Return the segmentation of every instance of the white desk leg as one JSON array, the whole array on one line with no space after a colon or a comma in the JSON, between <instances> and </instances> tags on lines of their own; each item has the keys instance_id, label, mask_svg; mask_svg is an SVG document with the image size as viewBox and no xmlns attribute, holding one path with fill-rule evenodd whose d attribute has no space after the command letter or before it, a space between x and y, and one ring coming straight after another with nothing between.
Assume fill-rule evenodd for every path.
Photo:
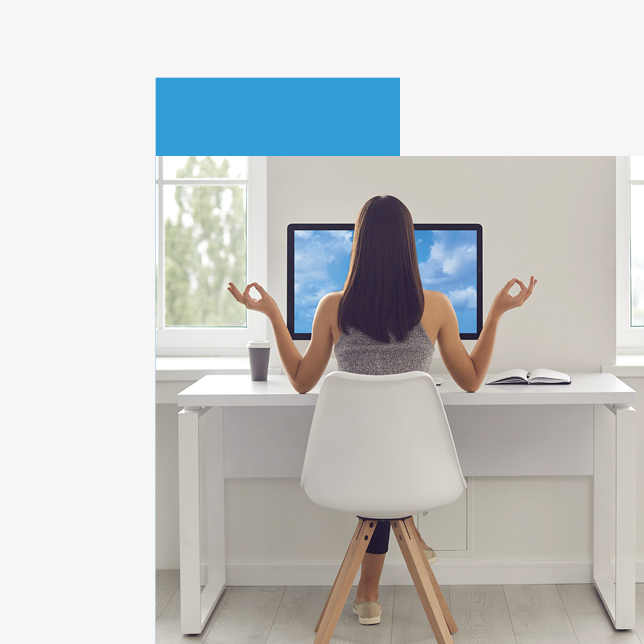
<instances>
[{"instance_id":1,"label":"white desk leg","mask_svg":"<svg viewBox=\"0 0 644 644\"><path fill-rule=\"evenodd\" d=\"M631 406L623 407L605 405L615 416L615 432L595 422L594 441L594 583L616 629L633 629L635 625L635 539L636 517L635 491L636 487L636 444L635 411ZM609 459L614 447L614 470ZM614 551L611 536L613 525L615 529ZM614 523L611 506L612 498L615 506Z\"/></svg>"},{"instance_id":2,"label":"white desk leg","mask_svg":"<svg viewBox=\"0 0 644 644\"><path fill-rule=\"evenodd\" d=\"M207 516L208 552L208 582L202 593L202 628L224 590L226 585L225 528L224 479L224 409L220 407L213 407L208 415L207 458Z\"/></svg>"},{"instance_id":3,"label":"white desk leg","mask_svg":"<svg viewBox=\"0 0 644 644\"><path fill-rule=\"evenodd\" d=\"M179 412L179 450L180 565L181 630L183 634L197 634L201 632L225 587L225 556L223 548L223 538L219 539L219 530L210 528L218 521L223 525L223 409L213 409L214 428L206 435L200 419L208 409L193 409L187 408ZM208 526L208 541L219 540L219 550L208 545L208 582L202 592L201 587L201 554L203 550L202 527L209 516ZM206 451L208 457L215 455L214 459L206 465ZM207 482L205 490L203 483L205 473Z\"/></svg>"}]
</instances>

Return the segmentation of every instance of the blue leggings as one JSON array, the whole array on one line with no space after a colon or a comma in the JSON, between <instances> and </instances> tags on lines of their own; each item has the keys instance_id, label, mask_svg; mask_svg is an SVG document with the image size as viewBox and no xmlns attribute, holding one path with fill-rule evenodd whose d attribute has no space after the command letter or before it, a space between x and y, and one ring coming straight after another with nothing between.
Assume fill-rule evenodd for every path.
<instances>
[{"instance_id":1,"label":"blue leggings","mask_svg":"<svg viewBox=\"0 0 644 644\"><path fill-rule=\"evenodd\" d=\"M385 554L388 550L390 528L390 524L389 520L384 520L382 521L378 521L370 542L368 545L366 552L370 554Z\"/></svg>"}]
</instances>

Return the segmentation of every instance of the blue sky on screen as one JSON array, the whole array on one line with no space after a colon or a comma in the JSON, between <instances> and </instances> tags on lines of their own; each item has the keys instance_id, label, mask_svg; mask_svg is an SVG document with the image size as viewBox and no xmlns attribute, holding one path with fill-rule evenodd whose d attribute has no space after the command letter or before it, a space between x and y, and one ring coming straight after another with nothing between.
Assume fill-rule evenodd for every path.
<instances>
[{"instance_id":1,"label":"blue sky on screen","mask_svg":"<svg viewBox=\"0 0 644 644\"><path fill-rule=\"evenodd\" d=\"M476 244L476 231L416 231L417 254L423 287L428 290L436 290L447 294L456 311L461 332L476 332L477 279ZM349 268L353 231L334 231L311 230L307 231L295 231L294 252L295 275L294 279L295 333L310 333L314 314L320 300L326 293L342 290Z\"/></svg>"}]
</instances>

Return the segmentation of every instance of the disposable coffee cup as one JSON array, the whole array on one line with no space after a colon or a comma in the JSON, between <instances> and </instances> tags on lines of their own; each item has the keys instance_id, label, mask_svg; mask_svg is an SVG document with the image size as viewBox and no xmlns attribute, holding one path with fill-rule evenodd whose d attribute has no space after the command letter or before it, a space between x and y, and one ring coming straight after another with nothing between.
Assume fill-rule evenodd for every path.
<instances>
[{"instance_id":1,"label":"disposable coffee cup","mask_svg":"<svg viewBox=\"0 0 644 644\"><path fill-rule=\"evenodd\" d=\"M249 357L251 376L251 381L267 381L270 347L270 342L266 341L250 341L247 345Z\"/></svg>"}]
</instances>

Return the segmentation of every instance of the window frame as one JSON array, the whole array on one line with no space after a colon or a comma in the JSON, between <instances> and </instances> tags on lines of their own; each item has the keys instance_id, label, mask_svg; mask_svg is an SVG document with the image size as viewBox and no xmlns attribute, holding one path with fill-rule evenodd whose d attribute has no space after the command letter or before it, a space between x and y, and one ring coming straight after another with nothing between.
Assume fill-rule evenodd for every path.
<instances>
[{"instance_id":1,"label":"window frame","mask_svg":"<svg viewBox=\"0 0 644 644\"><path fill-rule=\"evenodd\" d=\"M617 320L616 327L617 335L616 342L618 354L644 354L644 328L631 327L630 323L631 315L631 260L630 185L637 184L644 184L644 181L631 181L629 171L629 156L616 157L616 215L617 229L616 240L617 244L616 253L617 300L616 304Z\"/></svg>"},{"instance_id":2,"label":"window frame","mask_svg":"<svg viewBox=\"0 0 644 644\"><path fill-rule=\"evenodd\" d=\"M243 355L246 344L251 340L262 340L267 338L267 322L265 316L247 314L247 326L240 328L214 328L156 327L156 356L222 356ZM247 194L247 275L250 280L267 285L267 157L248 157ZM157 286L157 321L163 321L165 304L164 271L165 258L164 251L164 228L162 191L165 185L208 185L239 184L245 181L223 179L164 179L162 175L163 157L156 157L157 168L156 189L157 215L157 262L159 279Z\"/></svg>"}]
</instances>

